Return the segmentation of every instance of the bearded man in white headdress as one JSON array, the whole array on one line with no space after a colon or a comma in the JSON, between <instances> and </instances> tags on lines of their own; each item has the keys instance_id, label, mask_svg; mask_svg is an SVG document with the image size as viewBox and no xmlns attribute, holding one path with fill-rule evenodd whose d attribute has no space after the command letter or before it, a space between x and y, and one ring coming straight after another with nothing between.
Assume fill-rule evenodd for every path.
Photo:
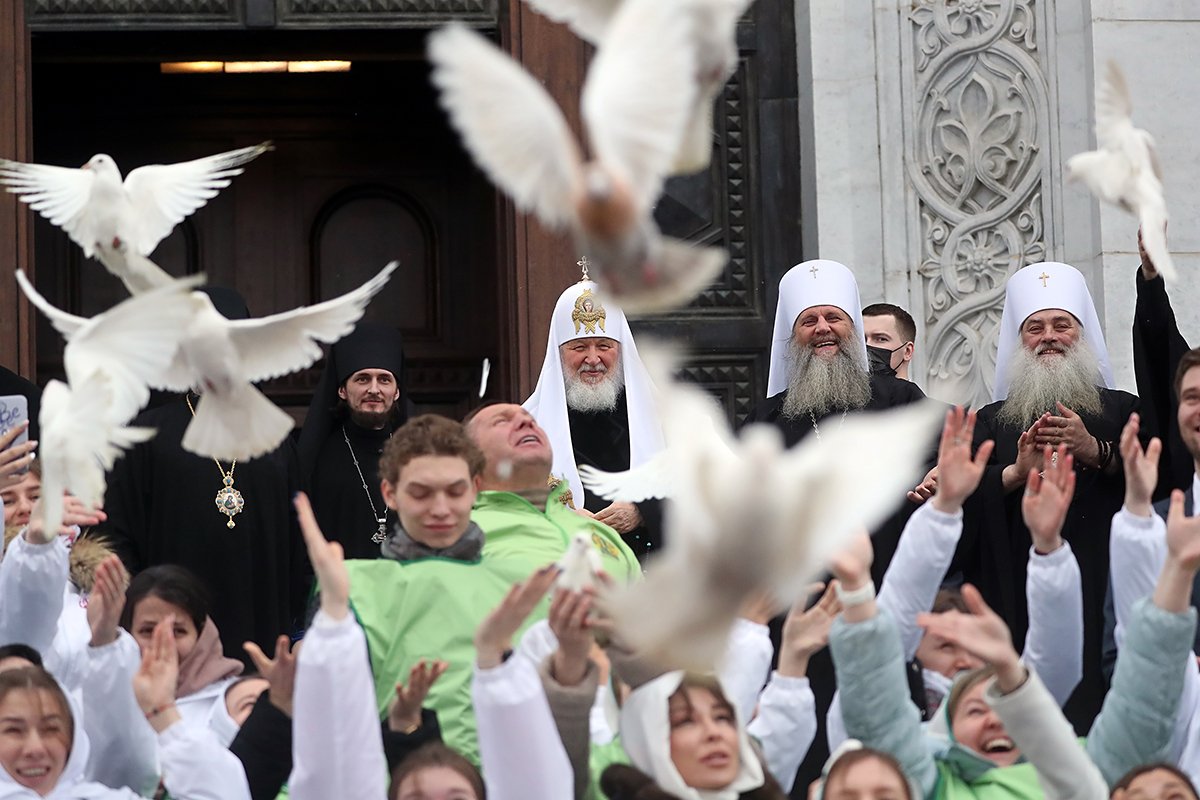
<instances>
[{"instance_id":1,"label":"bearded man in white headdress","mask_svg":"<svg viewBox=\"0 0 1200 800\"><path fill-rule=\"evenodd\" d=\"M1030 265L1014 273L1008 281L999 337L993 402L980 410L975 431L976 445L989 438L996 444L980 487L967 507L959 553L965 578L977 584L988 602L1008 621L1015 641L1022 641L1028 624L1025 589L1025 574L1031 539L1021 515L1021 499L1030 471L1043 469L1045 446L1067 445L1077 476L1075 495L1062 532L1079 562L1082 580L1084 617L1084 677L1065 710L1078 729L1085 730L1102 702L1105 683L1100 671L1104 600L1108 582L1108 536L1111 517L1122 505L1125 479L1117 444L1122 427L1138 405L1138 397L1115 389L1102 329L1083 274L1067 264L1046 262Z\"/></svg>"},{"instance_id":2,"label":"bearded man in white headdress","mask_svg":"<svg viewBox=\"0 0 1200 800\"><path fill-rule=\"evenodd\" d=\"M663 448L663 438L654 403L650 378L640 359L627 320L619 308L597 294L597 285L586 279L565 290L558 299L550 326L546 356L537 386L523 405L547 433L553 454L552 480L566 481L570 485L569 500L576 509L616 529L639 558L661 546L662 517L660 501L651 499L640 503L612 502L591 493L580 482L578 468L584 464L613 473L640 466Z\"/></svg>"},{"instance_id":3,"label":"bearded man in white headdress","mask_svg":"<svg viewBox=\"0 0 1200 800\"><path fill-rule=\"evenodd\" d=\"M811 433L819 436L823 429L839 427L848 413L886 409L924 399L924 393L913 383L895 378L894 374L872 374L868 360L858 287L853 273L841 263L825 260L812 260L794 266L781 278L770 358L767 399L749 414L745 422L768 422L779 427L789 448Z\"/></svg>"}]
</instances>

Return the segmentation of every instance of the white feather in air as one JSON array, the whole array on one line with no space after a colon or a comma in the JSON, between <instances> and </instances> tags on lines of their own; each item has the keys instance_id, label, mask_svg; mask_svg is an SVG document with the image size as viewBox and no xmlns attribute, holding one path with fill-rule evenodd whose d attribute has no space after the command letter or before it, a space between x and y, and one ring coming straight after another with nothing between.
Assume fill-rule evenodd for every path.
<instances>
[{"instance_id":1,"label":"white feather in air","mask_svg":"<svg viewBox=\"0 0 1200 800\"><path fill-rule=\"evenodd\" d=\"M40 505L44 536L48 542L58 533L62 520L64 492L69 492L90 507L98 507L103 500L106 486L106 474L123 451L135 444L153 438L154 429L126 427L114 422L110 410L113 395L109 378L104 371L91 371L79 385L70 386L57 380L50 380L42 394L39 419L41 431L40 454L42 465L42 495L44 500Z\"/></svg>"},{"instance_id":2,"label":"white feather in air","mask_svg":"<svg viewBox=\"0 0 1200 800\"><path fill-rule=\"evenodd\" d=\"M127 299L109 310L89 319L72 315L55 307L39 294L21 269L16 271L17 282L32 304L40 310L67 341L64 353L64 368L71 387L82 387L93 373L103 373L107 378L105 407L113 424L124 425L149 401L151 383L155 382L174 360L193 310L191 291L205 280L203 275L191 276Z\"/></svg>"},{"instance_id":3,"label":"white feather in air","mask_svg":"<svg viewBox=\"0 0 1200 800\"><path fill-rule=\"evenodd\" d=\"M490 375L490 360L485 357L482 363L481 376L478 397L482 398L485 396L488 384L488 379Z\"/></svg>"},{"instance_id":4,"label":"white feather in air","mask_svg":"<svg viewBox=\"0 0 1200 800\"><path fill-rule=\"evenodd\" d=\"M171 165L149 165L132 170L122 183L121 174L111 156L97 154L79 169L18 162L0 159L0 183L56 226L61 227L88 257L97 257L111 273L122 279L132 294L163 284L164 273L147 258L159 243L179 223L230 184L231 178L242 173L242 166L274 147L268 142Z\"/></svg>"},{"instance_id":5,"label":"white feather in air","mask_svg":"<svg viewBox=\"0 0 1200 800\"><path fill-rule=\"evenodd\" d=\"M604 568L599 553L593 544L590 535L584 532L577 532L571 539L566 552L558 563L561 572L556 581L556 587L577 593L586 588L596 587L596 574Z\"/></svg>"},{"instance_id":6,"label":"white feather in air","mask_svg":"<svg viewBox=\"0 0 1200 800\"><path fill-rule=\"evenodd\" d=\"M654 469L670 473L671 502L666 511L665 549L649 561L646 580L621 587L604 601L622 639L654 660L673 666L711 670L724 653L729 631L745 599L757 591L772 592L782 605L793 600L826 565L829 557L855 531L875 526L902 502L909 484L924 473L926 458L943 411L930 402L885 412L854 414L839 428L808 439L786 451L779 430L770 425L751 425L735 439L713 399L697 387L673 381L658 349L640 343L639 351L659 390L667 458ZM645 467L622 476L605 475L611 499L627 499L638 494L635 484L648 478Z\"/></svg>"},{"instance_id":7,"label":"white feather in air","mask_svg":"<svg viewBox=\"0 0 1200 800\"><path fill-rule=\"evenodd\" d=\"M1070 178L1083 180L1093 194L1105 201L1119 206L1139 219L1143 245L1155 268L1168 281L1174 281L1178 275L1167 246L1165 230L1168 217L1163 192L1161 167L1158 162L1153 138L1147 131L1134 127L1131 116L1132 102L1125 78L1116 63L1110 61L1096 97L1096 132L1098 149L1073 156L1067 162Z\"/></svg>"},{"instance_id":8,"label":"white feather in air","mask_svg":"<svg viewBox=\"0 0 1200 800\"><path fill-rule=\"evenodd\" d=\"M692 23L678 13L685 0L626 0L609 26L610 32L591 63L582 93L581 110L595 159L586 163L561 111L540 83L503 51L462 25L452 24L432 34L429 41L429 57L434 65L433 82L441 90L441 102L478 164L523 210L533 212L547 227L571 230L578 250L589 257L597 281L630 313L664 310L686 303L714 279L728 260L723 249L699 248L663 237L652 217L653 211L683 140L696 87L694 48L690 46Z\"/></svg>"},{"instance_id":9,"label":"white feather in air","mask_svg":"<svg viewBox=\"0 0 1200 800\"><path fill-rule=\"evenodd\" d=\"M279 377L310 366L323 354L318 342L333 343L352 331L373 296L385 286L399 262L392 262L366 284L338 298L259 319L227 320L215 309L207 295L197 292L192 295L194 310L174 362L154 386L173 391L193 389L202 396L182 441L183 448L202 456L226 460L246 460L274 450L295 424L290 415L278 408L252 384Z\"/></svg>"}]
</instances>

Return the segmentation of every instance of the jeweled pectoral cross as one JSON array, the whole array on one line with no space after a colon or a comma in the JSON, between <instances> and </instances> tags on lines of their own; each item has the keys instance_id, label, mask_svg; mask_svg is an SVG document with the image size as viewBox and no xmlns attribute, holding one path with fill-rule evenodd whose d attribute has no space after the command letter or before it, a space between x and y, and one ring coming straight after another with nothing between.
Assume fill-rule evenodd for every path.
<instances>
[{"instance_id":1,"label":"jeweled pectoral cross","mask_svg":"<svg viewBox=\"0 0 1200 800\"><path fill-rule=\"evenodd\" d=\"M1052 276L1050 276L1044 272L1037 277L1041 279L1043 287L1046 288L1047 286L1047 280Z\"/></svg>"}]
</instances>

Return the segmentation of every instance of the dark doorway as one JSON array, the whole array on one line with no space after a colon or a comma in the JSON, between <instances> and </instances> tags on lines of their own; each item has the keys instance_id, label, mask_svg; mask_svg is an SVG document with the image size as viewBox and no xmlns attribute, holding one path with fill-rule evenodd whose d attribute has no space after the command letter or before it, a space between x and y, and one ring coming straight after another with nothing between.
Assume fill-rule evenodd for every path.
<instances>
[{"instance_id":1,"label":"dark doorway","mask_svg":"<svg viewBox=\"0 0 1200 800\"><path fill-rule=\"evenodd\" d=\"M33 36L33 158L42 163L77 166L97 152L109 153L125 173L137 166L189 159L271 139L277 149L247 166L245 173L166 238L152 257L174 275L205 271L211 284L237 287L257 316L327 299L357 286L395 258L402 263L389 285L374 301L366 317L401 328L411 357L408 384L420 409L460 414L484 356L500 363L495 193L472 164L447 126L429 84L421 34L377 31L323 35L318 43L308 34L271 32L121 33L46 33ZM37 284L52 302L75 313L93 316L125 298L125 289L97 262L87 261L63 233L38 218L35 229ZM161 74L159 61L312 58L335 56L353 61L350 72L314 74ZM317 373L311 369L271 383L266 389L278 403L298 412L305 407ZM41 319L36 333L39 381L61 374L62 339Z\"/></svg>"}]
</instances>

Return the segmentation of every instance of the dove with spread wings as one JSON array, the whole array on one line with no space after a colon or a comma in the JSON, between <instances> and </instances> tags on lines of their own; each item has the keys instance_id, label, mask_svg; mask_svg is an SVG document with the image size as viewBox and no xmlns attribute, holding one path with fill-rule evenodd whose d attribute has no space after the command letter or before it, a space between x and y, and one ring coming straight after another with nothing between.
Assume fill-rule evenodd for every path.
<instances>
[{"instance_id":1,"label":"dove with spread wings","mask_svg":"<svg viewBox=\"0 0 1200 800\"><path fill-rule=\"evenodd\" d=\"M247 460L276 449L294 425L293 419L252 384L303 370L323 355L319 342L332 343L351 332L373 297L385 286L399 262L392 262L361 287L332 300L257 319L229 320L221 315L204 292L191 293L187 312L175 320L181 332L173 359L152 379L152 387L177 392L193 390L201 396L181 443L185 450L220 460ZM87 321L55 308L43 299L30 298L70 342Z\"/></svg>"},{"instance_id":2,"label":"dove with spread wings","mask_svg":"<svg viewBox=\"0 0 1200 800\"><path fill-rule=\"evenodd\" d=\"M1139 219L1143 246L1158 272L1168 281L1175 281L1177 273L1167 246L1165 230L1168 217L1163 193L1162 170L1157 158L1155 142L1150 133L1133 125L1131 96L1123 73L1115 62L1110 61L1096 97L1096 133L1099 149L1078 154L1068 159L1067 166L1071 179L1082 179L1094 195L1105 201L1119 206Z\"/></svg>"},{"instance_id":3,"label":"dove with spread wings","mask_svg":"<svg viewBox=\"0 0 1200 800\"><path fill-rule=\"evenodd\" d=\"M929 442L943 414L931 401L884 412L853 415L839 428L785 450L779 430L766 424L750 425L736 438L716 402L700 388L672 380L671 359L644 345L639 348L657 387L667 447L649 462L625 473L603 473L587 467L579 469L582 482L604 498L636 502L651 496L669 496L664 549L648 563L646 580L616 588L603 602L622 640L661 664L696 669L713 669L726 650L729 631L746 599L759 590L771 593L783 608L794 600L852 534L879 524L904 497L908 482L924 473Z\"/></svg>"},{"instance_id":4,"label":"dove with spread wings","mask_svg":"<svg viewBox=\"0 0 1200 800\"><path fill-rule=\"evenodd\" d=\"M678 13L684 0L627 0L610 24L610 30L589 67L580 103L592 156L586 160L562 112L539 82L512 58L484 38L455 23L430 35L428 53L434 68L432 80L441 93L441 103L478 164L521 210L533 212L547 228L571 230L578 250L588 257L596 279L629 314L661 311L686 304L718 275L728 258L720 248L698 247L662 235L652 215L680 147L696 93L693 22Z\"/></svg>"},{"instance_id":5,"label":"dove with spread wings","mask_svg":"<svg viewBox=\"0 0 1200 800\"><path fill-rule=\"evenodd\" d=\"M695 62L694 80L697 88L688 116L686 131L672 168L673 174L690 174L705 168L711 160L713 137L712 127L713 103L737 68L739 59L736 35L737 22L754 0L693 0L678 5L680 11L689 15L693 22L695 35L691 40ZM548 18L567 25L578 36L594 46L604 44L613 20L623 5L623 0L525 0L531 7Z\"/></svg>"},{"instance_id":6,"label":"dove with spread wings","mask_svg":"<svg viewBox=\"0 0 1200 800\"><path fill-rule=\"evenodd\" d=\"M32 164L0 159L0 183L52 223L63 229L88 257L97 257L111 273L122 280L132 295L170 282L171 277L148 258L160 241L170 234L174 227L229 185L233 177L243 173L243 166L274 147L269 141L252 146L171 165L149 165L133 169L124 180L112 157L98 153L80 168Z\"/></svg>"},{"instance_id":7,"label":"dove with spread wings","mask_svg":"<svg viewBox=\"0 0 1200 800\"><path fill-rule=\"evenodd\" d=\"M67 316L52 306L38 293L21 269L15 275L24 293L68 339L63 358L68 383L51 380L44 390L39 418L41 428L42 494L47 498L60 498L66 490L93 508L104 499L106 472L125 449L154 435L154 429L125 427L149 398L149 384L173 362L185 329L180 320L187 320L192 308L191 290L205 279L201 275L185 278L128 299L91 319ZM47 502L40 505L45 531L50 536L60 528L62 502Z\"/></svg>"}]
</instances>

